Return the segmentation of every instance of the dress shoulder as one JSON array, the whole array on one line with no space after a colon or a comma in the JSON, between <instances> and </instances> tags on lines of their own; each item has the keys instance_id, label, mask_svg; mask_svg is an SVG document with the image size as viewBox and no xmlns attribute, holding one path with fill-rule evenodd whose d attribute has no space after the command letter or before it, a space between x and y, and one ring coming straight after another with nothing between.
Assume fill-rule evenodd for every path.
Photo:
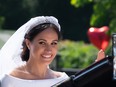
<instances>
[{"instance_id":1,"label":"dress shoulder","mask_svg":"<svg viewBox=\"0 0 116 87\"><path fill-rule=\"evenodd\" d=\"M10 75L6 75L2 78L1 83L1 87L39 87L41 84L41 87L50 87L58 83L66 80L70 78L69 77L66 73L62 73L62 76L57 78L51 79L37 80L30 80L22 79L15 77L14 77Z\"/></svg>"}]
</instances>

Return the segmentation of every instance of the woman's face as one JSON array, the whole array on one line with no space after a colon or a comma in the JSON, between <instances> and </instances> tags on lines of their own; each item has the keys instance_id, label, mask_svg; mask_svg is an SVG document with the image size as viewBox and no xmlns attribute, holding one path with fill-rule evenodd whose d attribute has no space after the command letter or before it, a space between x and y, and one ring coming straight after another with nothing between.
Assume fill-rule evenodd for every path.
<instances>
[{"instance_id":1,"label":"woman's face","mask_svg":"<svg viewBox=\"0 0 116 87\"><path fill-rule=\"evenodd\" d=\"M29 49L30 51L30 58L28 59L35 60L37 62L39 62L39 64L47 64L47 65L51 63L55 56L56 56L58 48L58 36L56 32L53 30L55 29L49 28L47 29L46 29L40 33L34 38L32 42L31 42L28 40L26 41Z\"/></svg>"}]
</instances>

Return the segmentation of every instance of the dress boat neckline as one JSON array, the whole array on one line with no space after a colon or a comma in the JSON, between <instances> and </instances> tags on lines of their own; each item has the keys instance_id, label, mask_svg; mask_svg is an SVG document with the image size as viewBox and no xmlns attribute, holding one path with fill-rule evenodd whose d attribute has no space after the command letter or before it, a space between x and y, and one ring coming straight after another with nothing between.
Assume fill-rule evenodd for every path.
<instances>
[{"instance_id":1,"label":"dress boat neckline","mask_svg":"<svg viewBox=\"0 0 116 87\"><path fill-rule=\"evenodd\" d=\"M17 80L30 81L36 81L40 80L38 81L47 80L51 80L60 79L66 75L66 73L64 71L61 76L56 78L50 79L39 79L35 80L37 79L33 80L29 79L24 79L20 78L7 74L5 74L5 77Z\"/></svg>"}]
</instances>

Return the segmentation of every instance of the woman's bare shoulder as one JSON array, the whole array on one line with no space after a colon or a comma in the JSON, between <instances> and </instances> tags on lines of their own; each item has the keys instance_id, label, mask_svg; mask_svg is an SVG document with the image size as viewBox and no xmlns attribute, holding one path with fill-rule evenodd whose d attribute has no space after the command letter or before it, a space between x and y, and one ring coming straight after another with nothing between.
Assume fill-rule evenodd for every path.
<instances>
[{"instance_id":1,"label":"woman's bare shoulder","mask_svg":"<svg viewBox=\"0 0 116 87\"><path fill-rule=\"evenodd\" d=\"M15 77L22 78L23 77L25 73L23 67L21 66L22 67L15 68L10 74L10 75Z\"/></svg>"},{"instance_id":2,"label":"woman's bare shoulder","mask_svg":"<svg viewBox=\"0 0 116 87\"><path fill-rule=\"evenodd\" d=\"M61 77L64 73L65 72L53 71L54 75L58 77Z\"/></svg>"}]
</instances>

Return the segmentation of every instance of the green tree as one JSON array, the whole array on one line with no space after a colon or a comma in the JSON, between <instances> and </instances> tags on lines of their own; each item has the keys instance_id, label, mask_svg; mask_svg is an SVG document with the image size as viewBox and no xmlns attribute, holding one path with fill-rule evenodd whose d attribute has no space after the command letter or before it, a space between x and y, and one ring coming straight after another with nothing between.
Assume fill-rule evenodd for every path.
<instances>
[{"instance_id":1,"label":"green tree","mask_svg":"<svg viewBox=\"0 0 116 87\"><path fill-rule=\"evenodd\" d=\"M76 7L76 8L81 7L89 3L93 3L93 11L90 22L90 26L100 27L106 25L110 27L110 29L109 34L113 34L111 33L116 32L116 0L71 0L70 4Z\"/></svg>"},{"instance_id":2,"label":"green tree","mask_svg":"<svg viewBox=\"0 0 116 87\"><path fill-rule=\"evenodd\" d=\"M36 10L38 2L38 0L0 0L0 16L4 17L5 18L5 22L3 26L4 29L10 29L8 28L12 29L16 29L23 24L23 21L25 24L25 20L26 21L31 17L35 15Z\"/></svg>"},{"instance_id":3,"label":"green tree","mask_svg":"<svg viewBox=\"0 0 116 87\"><path fill-rule=\"evenodd\" d=\"M93 12L91 16L90 22L90 26L99 27L101 27L106 25L111 29L106 33L110 36L113 34L111 33L116 33L116 0L70 0L71 5L75 6L76 8L83 7L83 6L88 4L91 3L93 4ZM112 55L111 53L112 45L110 40L110 44L107 50L106 49L106 54L111 55Z\"/></svg>"},{"instance_id":4,"label":"green tree","mask_svg":"<svg viewBox=\"0 0 116 87\"><path fill-rule=\"evenodd\" d=\"M5 19L3 16L2 16L0 16L0 28L1 30L4 23Z\"/></svg>"}]
</instances>

